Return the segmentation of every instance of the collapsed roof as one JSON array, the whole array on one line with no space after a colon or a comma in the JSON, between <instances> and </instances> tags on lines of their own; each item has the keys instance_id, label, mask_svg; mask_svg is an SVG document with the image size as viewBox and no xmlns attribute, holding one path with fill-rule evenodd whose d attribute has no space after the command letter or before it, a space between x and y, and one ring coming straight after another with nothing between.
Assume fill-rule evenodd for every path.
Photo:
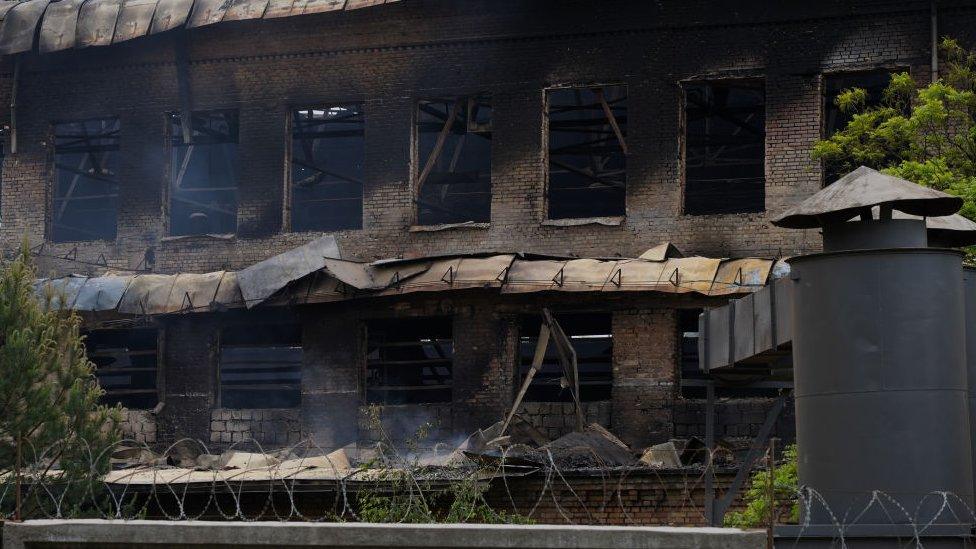
<instances>
[{"instance_id":1,"label":"collapsed roof","mask_svg":"<svg viewBox=\"0 0 976 549\"><path fill-rule=\"evenodd\" d=\"M77 275L37 281L36 289L40 298L52 294L52 306L91 312L114 311L123 315L150 315L215 311L230 308L250 308L260 304L285 305L339 301L356 298L478 288L496 289L505 294L541 292L654 292L675 294L692 293L711 296L750 293L765 286L776 261L762 258L724 259L701 257L682 257L672 245L664 244L638 258L595 259L587 258L572 259L514 253L442 256L367 263L340 259L334 237L326 236L237 272L116 275L89 277Z\"/></svg>"},{"instance_id":2,"label":"collapsed roof","mask_svg":"<svg viewBox=\"0 0 976 549\"><path fill-rule=\"evenodd\" d=\"M817 228L828 224L844 222L876 206L883 207L920 217L940 217L953 215L963 206L963 200L957 197L861 166L772 220L773 224L780 227L800 229Z\"/></svg>"},{"instance_id":3,"label":"collapsed roof","mask_svg":"<svg viewBox=\"0 0 976 549\"><path fill-rule=\"evenodd\" d=\"M124 0L1 0L0 5L0 55L14 54L33 50L36 42L38 51L42 53L92 46L105 46L182 27L189 29L223 22L253 19L269 19L335 11L345 11L392 3L400 0Z\"/></svg>"}]
</instances>

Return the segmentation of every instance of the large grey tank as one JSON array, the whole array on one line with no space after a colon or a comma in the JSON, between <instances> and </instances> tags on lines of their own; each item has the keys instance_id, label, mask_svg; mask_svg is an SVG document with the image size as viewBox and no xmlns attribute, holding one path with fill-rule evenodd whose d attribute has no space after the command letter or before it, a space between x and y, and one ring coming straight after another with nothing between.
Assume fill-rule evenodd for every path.
<instances>
[{"instance_id":1,"label":"large grey tank","mask_svg":"<svg viewBox=\"0 0 976 549\"><path fill-rule=\"evenodd\" d=\"M966 357L968 377L969 397L969 414L974 472L974 482L976 482L976 269L967 266L963 271L964 293L966 322L965 323L966 349Z\"/></svg>"},{"instance_id":2,"label":"large grey tank","mask_svg":"<svg viewBox=\"0 0 976 549\"><path fill-rule=\"evenodd\" d=\"M937 522L950 523L967 522L973 499L973 471L965 348L965 313L961 252L928 247L830 252L799 257L790 260L794 284L793 338L799 481L822 496L826 505L814 503L809 510L813 524L845 523L878 524L907 523L926 524L941 511ZM961 499L950 498L950 509L943 509L944 498L937 491L950 492ZM875 490L886 494L866 510Z\"/></svg>"}]
</instances>

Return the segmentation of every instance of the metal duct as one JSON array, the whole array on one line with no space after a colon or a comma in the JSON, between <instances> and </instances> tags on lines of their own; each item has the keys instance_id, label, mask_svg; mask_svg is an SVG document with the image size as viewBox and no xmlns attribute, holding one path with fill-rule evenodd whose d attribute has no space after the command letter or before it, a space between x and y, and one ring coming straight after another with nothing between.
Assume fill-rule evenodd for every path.
<instances>
[{"instance_id":1,"label":"metal duct","mask_svg":"<svg viewBox=\"0 0 976 549\"><path fill-rule=\"evenodd\" d=\"M974 488L971 441L968 421L968 392L965 349L965 316L961 252L931 248L873 250L816 254L790 259L794 282L793 335L794 372L800 483L822 495L829 511L816 501L809 510L813 524L833 524L832 515L865 524L956 522L969 515L962 504L972 506ZM938 490L957 494L961 501L949 500L958 509L942 509L943 498L931 495ZM874 491L882 491L899 503L903 511L884 497L866 510Z\"/></svg>"}]
</instances>

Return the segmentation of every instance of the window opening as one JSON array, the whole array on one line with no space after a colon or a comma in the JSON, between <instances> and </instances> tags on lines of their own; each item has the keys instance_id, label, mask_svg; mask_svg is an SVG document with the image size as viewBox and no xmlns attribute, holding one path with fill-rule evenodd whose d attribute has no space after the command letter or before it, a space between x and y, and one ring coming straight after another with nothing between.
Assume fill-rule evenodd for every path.
<instances>
[{"instance_id":1,"label":"window opening","mask_svg":"<svg viewBox=\"0 0 976 549\"><path fill-rule=\"evenodd\" d=\"M120 141L120 123L118 118L98 118L86 120L57 123L53 125L55 176L52 210L51 239L56 242L104 240L115 240L117 234L119 145Z\"/></svg>"},{"instance_id":2,"label":"window opening","mask_svg":"<svg viewBox=\"0 0 976 549\"><path fill-rule=\"evenodd\" d=\"M241 409L250 408L292 408L300 406L301 394L301 373L303 358L301 329L299 325L276 324L237 326L224 329L221 335L220 364L220 403L223 408Z\"/></svg>"},{"instance_id":3,"label":"window opening","mask_svg":"<svg viewBox=\"0 0 976 549\"><path fill-rule=\"evenodd\" d=\"M130 330L100 330L88 332L85 337L85 346L89 360L96 365L95 376L100 386L105 392L101 399L102 404L112 405L119 404L126 408L135 409L152 409L158 404L157 381L158 357L158 331L154 329L134 329Z\"/></svg>"},{"instance_id":4,"label":"window opening","mask_svg":"<svg viewBox=\"0 0 976 549\"><path fill-rule=\"evenodd\" d=\"M370 321L367 325L366 402L371 403L395 404L451 402L452 397L452 375L454 348L452 336L452 319L448 317L436 317Z\"/></svg>"},{"instance_id":5,"label":"window opening","mask_svg":"<svg viewBox=\"0 0 976 549\"><path fill-rule=\"evenodd\" d=\"M581 402L610 400L612 387L612 363L613 351L612 316L608 313L588 313L584 314L559 314L556 319L569 339L577 355L577 368L579 380ZM564 377L564 369L555 346L551 344L546 350L544 362L530 384L523 400L531 402L573 402L572 393ZM542 321L539 315L521 317L519 386L523 382L533 360Z\"/></svg>"}]
</instances>

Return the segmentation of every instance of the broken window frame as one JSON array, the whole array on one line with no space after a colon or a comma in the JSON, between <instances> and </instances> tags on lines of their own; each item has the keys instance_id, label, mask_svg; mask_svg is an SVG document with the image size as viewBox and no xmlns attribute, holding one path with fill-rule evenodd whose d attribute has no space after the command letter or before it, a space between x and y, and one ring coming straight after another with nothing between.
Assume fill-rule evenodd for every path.
<instances>
[{"instance_id":1,"label":"broken window frame","mask_svg":"<svg viewBox=\"0 0 976 549\"><path fill-rule=\"evenodd\" d=\"M553 316L571 341L576 353L581 402L601 402L611 400L613 381L613 332L612 313L600 311L559 313ZM523 402L573 402L573 395L569 387L559 389L560 381L565 374L556 345L549 345L542 366L535 375L524 398ZM518 363L515 386L520 387L524 381L533 360L543 318L538 315L525 315L520 318ZM586 343L602 340L608 340L608 348L605 356L586 351ZM593 365L606 363L605 371L596 370ZM599 330L591 326L605 323L605 329ZM551 394L555 389L559 393L555 397Z\"/></svg>"},{"instance_id":2,"label":"broken window frame","mask_svg":"<svg viewBox=\"0 0 976 549\"><path fill-rule=\"evenodd\" d=\"M415 163L414 183L415 221L420 226L469 223L489 223L491 215L492 178L491 145L494 114L491 95L485 94L469 94L417 100L416 105L413 132ZM428 151L426 135L434 137ZM466 172L458 172L459 167L475 168ZM461 187L460 191L452 193L452 186ZM488 150L477 154L486 145ZM474 180L465 182L463 176Z\"/></svg>"},{"instance_id":3,"label":"broken window frame","mask_svg":"<svg viewBox=\"0 0 976 549\"><path fill-rule=\"evenodd\" d=\"M854 88L865 88L868 94L866 107L879 105L882 100L883 92L894 74L909 71L907 67L896 68L884 67L879 67L859 70L830 72L821 74L821 137L826 140L846 125L852 117L841 112L839 108L834 104L834 99L844 90ZM828 166L826 162L822 162L821 179L821 186L826 187L844 175L838 169ZM857 82L861 79L869 79L883 75L888 76L884 84L874 84L865 86L863 81ZM831 81L846 80L846 84L831 85Z\"/></svg>"},{"instance_id":4,"label":"broken window frame","mask_svg":"<svg viewBox=\"0 0 976 549\"><path fill-rule=\"evenodd\" d=\"M287 191L289 209L288 214L288 224L292 232L358 230L363 228L363 205L364 195L366 126L365 102L350 101L293 108L290 113L290 139ZM334 215L328 218L313 214L299 215L300 208L311 203L332 204L344 208L352 208L356 215ZM302 113L330 112L339 109L355 109L354 113L318 122L302 118ZM310 189L308 194L313 194L312 187L337 189L341 196L324 196L302 199L298 187ZM324 164L331 158L337 158L337 164L354 157L359 161L354 165L355 173L338 171ZM342 139L359 138L358 144L328 142L331 137ZM349 154L347 149L359 148L358 153ZM317 161L317 152L324 158ZM355 123L359 128L346 127Z\"/></svg>"},{"instance_id":5,"label":"broken window frame","mask_svg":"<svg viewBox=\"0 0 976 549\"><path fill-rule=\"evenodd\" d=\"M225 409L292 409L300 407L304 357L302 326L298 324L272 324L260 325L226 325L220 332L217 375L218 398L219 406ZM267 379L248 379L261 374L266 375Z\"/></svg>"},{"instance_id":6,"label":"broken window frame","mask_svg":"<svg viewBox=\"0 0 976 549\"><path fill-rule=\"evenodd\" d=\"M117 237L120 187L117 177L120 163L121 123L118 116L106 116L83 119L58 121L51 124L51 141L54 145L49 240L53 242L114 241ZM84 219L94 225L83 227L64 225L63 218L76 204L91 205L97 208L84 215ZM90 186L94 187L91 192L78 195L79 191ZM62 194L62 177L67 181L67 188ZM76 156L82 156L77 166L73 166Z\"/></svg>"},{"instance_id":7,"label":"broken window frame","mask_svg":"<svg viewBox=\"0 0 976 549\"><path fill-rule=\"evenodd\" d=\"M681 114L682 126L681 139L683 187L683 211L685 215L720 215L750 213L760 213L765 211L766 117L766 87L764 78L689 80L682 83L682 103ZM711 109L704 101L693 99L693 88L709 88L707 93L714 94L714 89L752 89L761 91L761 106L722 107L725 112L714 116L737 128L731 135L703 133L704 144L696 146L692 144L691 131L692 121L688 118L692 103L697 105L697 109ZM748 166L752 166L754 174L746 176L705 178L693 176L693 163L698 154L692 155L692 149L699 148L705 149L702 156L712 155L708 147L718 148L715 157L732 147L739 150L760 147L758 158L731 158L723 166L739 167L745 172L749 172ZM751 142L745 141L736 145L733 138L740 130L759 136ZM747 116L739 118L729 110L747 112ZM761 115L761 123L757 125L752 121L756 114ZM733 143L715 143L723 136ZM716 168L714 166L703 166L698 169ZM710 183L714 190L707 190Z\"/></svg>"},{"instance_id":8,"label":"broken window frame","mask_svg":"<svg viewBox=\"0 0 976 549\"><path fill-rule=\"evenodd\" d=\"M453 399L454 346L452 317L431 317L384 319L366 321L366 342L364 386L364 403L386 405L451 403ZM417 379L409 385L398 384L396 378L402 378L398 370L415 369L412 374L408 371L405 377Z\"/></svg>"},{"instance_id":9,"label":"broken window frame","mask_svg":"<svg viewBox=\"0 0 976 549\"><path fill-rule=\"evenodd\" d=\"M167 131L169 143L166 212L167 233L171 236L194 236L212 234L236 234L239 204L240 164L240 117L238 109L211 109L191 112L191 142L185 142L181 112L167 113ZM195 153L198 157L203 153L207 153L208 184L213 181L213 163L222 162L227 172L219 178L225 186L205 186L189 188L182 185ZM203 211L189 213L184 221L177 223L178 210L177 202L198 208ZM208 204L200 198L194 199L192 193L223 193ZM218 118L223 118L226 125L226 134L221 134L221 128L214 126ZM227 217L222 222L218 216L216 222L211 222L204 211ZM198 212L202 217L193 218Z\"/></svg>"},{"instance_id":10,"label":"broken window frame","mask_svg":"<svg viewBox=\"0 0 976 549\"><path fill-rule=\"evenodd\" d=\"M627 195L627 108L630 88L624 83L551 87L545 90L546 155L546 218L550 220L626 216ZM571 174L590 182L587 186L573 187L554 181L562 174ZM591 117L578 120L554 120L552 116L575 111L584 114L591 110ZM557 103L554 107L554 95L573 92L574 105ZM579 142L556 146L555 141L569 138L570 134L580 134ZM573 191L585 197L574 202L559 196ZM584 166L574 164L570 157L589 157ZM589 90L593 95L593 103L585 102L581 90ZM622 96L607 98L609 88L622 92Z\"/></svg>"},{"instance_id":11,"label":"broken window frame","mask_svg":"<svg viewBox=\"0 0 976 549\"><path fill-rule=\"evenodd\" d=\"M109 329L91 330L85 334L85 345L87 357L95 366L94 375L104 393L100 399L101 403L113 406L118 403L129 409L154 409L160 401L160 393L162 369L160 364L161 332L158 328L132 328L130 329ZM150 374L151 387L147 387L148 383L137 383L138 387L132 387L133 383L123 384L106 384L104 380L111 377L125 376L127 374ZM117 345L96 347L96 343L101 337L108 338L115 337L119 340ZM140 397L147 400L134 405ZM110 361L121 364L108 365Z\"/></svg>"}]
</instances>

